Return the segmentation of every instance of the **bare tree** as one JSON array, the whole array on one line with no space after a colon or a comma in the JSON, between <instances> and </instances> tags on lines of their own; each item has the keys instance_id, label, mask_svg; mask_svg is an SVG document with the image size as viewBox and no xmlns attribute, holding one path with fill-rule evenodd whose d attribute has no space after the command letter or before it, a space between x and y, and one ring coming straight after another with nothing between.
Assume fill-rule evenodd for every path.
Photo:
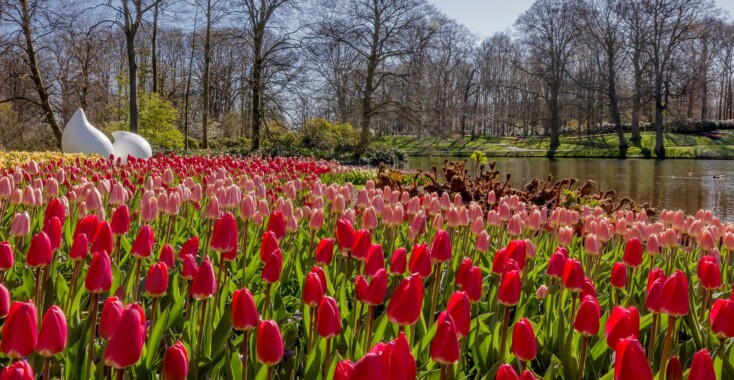
<instances>
[{"instance_id":1,"label":"bare tree","mask_svg":"<svg viewBox=\"0 0 734 380\"><path fill-rule=\"evenodd\" d=\"M550 136L550 147L555 150L560 144L559 135L561 124L560 112L562 106L560 102L562 86L567 74L567 66L573 55L577 41L577 29L574 24L579 19L584 8L582 2L575 0L536 0L531 7L519 17L515 24L519 32L523 44L532 58L532 64L528 68L526 64L522 69L531 75L540 79L545 85L547 93L543 95L549 109L550 117L548 132Z\"/></svg>"}]
</instances>

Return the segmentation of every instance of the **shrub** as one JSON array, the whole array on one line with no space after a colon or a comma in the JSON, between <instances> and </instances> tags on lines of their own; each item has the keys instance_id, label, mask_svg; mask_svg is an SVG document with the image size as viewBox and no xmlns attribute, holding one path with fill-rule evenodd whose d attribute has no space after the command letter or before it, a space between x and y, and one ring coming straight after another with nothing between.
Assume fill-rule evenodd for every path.
<instances>
[{"instance_id":1,"label":"shrub","mask_svg":"<svg viewBox=\"0 0 734 380\"><path fill-rule=\"evenodd\" d=\"M174 106L168 101L162 98L156 93L141 93L139 96L139 106L138 133L143 137L147 139L152 146L167 149L181 148L184 147L184 137L175 124L178 114ZM123 107L112 111L120 120L107 123L103 128L104 132L109 133L116 130L120 130L129 131L129 110L128 103L126 100Z\"/></svg>"},{"instance_id":2,"label":"shrub","mask_svg":"<svg viewBox=\"0 0 734 380\"><path fill-rule=\"evenodd\" d=\"M360 164L367 165L378 165L381 163L388 165L397 165L406 162L406 154L399 149L383 143L372 143L367 148L359 160Z\"/></svg>"}]
</instances>

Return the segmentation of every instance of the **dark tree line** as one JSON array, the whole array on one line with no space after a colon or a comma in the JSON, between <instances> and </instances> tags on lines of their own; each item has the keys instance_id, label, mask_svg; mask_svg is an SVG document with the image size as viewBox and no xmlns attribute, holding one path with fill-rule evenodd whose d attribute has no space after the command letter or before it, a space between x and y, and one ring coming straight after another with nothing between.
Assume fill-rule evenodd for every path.
<instances>
[{"instance_id":1,"label":"dark tree line","mask_svg":"<svg viewBox=\"0 0 734 380\"><path fill-rule=\"evenodd\" d=\"M616 133L621 147L640 142L640 130L656 131L656 155L664 157L663 132L671 121L734 120L734 22L708 0L538 0L517 18L513 29L482 40L423 0L125 0L77 2L66 0L0 0L0 143L7 149L58 145L64 124L77 107L83 107L95 125L124 121L134 132L138 127L141 94L153 94L177 109L177 127L193 141L199 141L205 147L221 138L248 138L255 149L278 137L279 131L300 129L309 119L320 118L353 125L359 136L359 151L365 148L371 136L401 134L427 136L545 135L556 148L561 134Z\"/></svg>"}]
</instances>

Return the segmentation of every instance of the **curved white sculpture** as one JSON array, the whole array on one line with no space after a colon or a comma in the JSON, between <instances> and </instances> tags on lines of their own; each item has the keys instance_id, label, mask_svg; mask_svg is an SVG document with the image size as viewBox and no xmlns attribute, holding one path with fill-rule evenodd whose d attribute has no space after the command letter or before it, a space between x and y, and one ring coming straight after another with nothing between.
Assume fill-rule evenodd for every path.
<instances>
[{"instance_id":1,"label":"curved white sculpture","mask_svg":"<svg viewBox=\"0 0 734 380\"><path fill-rule=\"evenodd\" d=\"M65 126L62 136L62 151L66 153L77 153L96 154L104 158L109 158L111 154L116 158L120 158L121 164L125 164L129 156L137 158L147 159L152 157L152 149L149 143L142 137L134 133L123 131L111 132L115 140L114 145L107 136L88 122L83 109L78 108Z\"/></svg>"},{"instance_id":2,"label":"curved white sculpture","mask_svg":"<svg viewBox=\"0 0 734 380\"><path fill-rule=\"evenodd\" d=\"M115 158L120 158L122 164L126 164L128 157L131 157L147 159L152 157L152 149L149 143L142 137L134 133L123 131L115 131L111 133L115 140L113 145L113 149Z\"/></svg>"},{"instance_id":3,"label":"curved white sculpture","mask_svg":"<svg viewBox=\"0 0 734 380\"><path fill-rule=\"evenodd\" d=\"M109 138L89 123L86 118L84 111L79 107L75 112L66 125L63 132L61 144L63 153L77 153L96 154L107 159L113 152L113 145Z\"/></svg>"}]
</instances>

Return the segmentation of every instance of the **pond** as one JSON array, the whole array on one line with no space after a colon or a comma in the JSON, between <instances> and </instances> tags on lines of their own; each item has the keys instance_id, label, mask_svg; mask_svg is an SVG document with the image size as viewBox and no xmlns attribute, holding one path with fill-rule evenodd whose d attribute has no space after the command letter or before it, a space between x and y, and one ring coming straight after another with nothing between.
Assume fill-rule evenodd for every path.
<instances>
[{"instance_id":1,"label":"pond","mask_svg":"<svg viewBox=\"0 0 734 380\"><path fill-rule=\"evenodd\" d=\"M640 203L645 202L658 209L680 209L691 215L700 209L710 209L721 219L728 222L734 222L734 161L718 160L654 160L632 159L598 159L567 158L554 160L543 158L518 158L492 157L489 161L495 161L503 179L505 173L512 173L511 182L514 187L521 187L534 177L544 180L549 173L557 180L564 178L576 177L581 183L590 178L596 182L598 191L613 189L617 190L617 198L628 197ZM441 167L445 159L458 160L465 158L437 156L433 157L409 157L408 168L430 170L433 165Z\"/></svg>"}]
</instances>

